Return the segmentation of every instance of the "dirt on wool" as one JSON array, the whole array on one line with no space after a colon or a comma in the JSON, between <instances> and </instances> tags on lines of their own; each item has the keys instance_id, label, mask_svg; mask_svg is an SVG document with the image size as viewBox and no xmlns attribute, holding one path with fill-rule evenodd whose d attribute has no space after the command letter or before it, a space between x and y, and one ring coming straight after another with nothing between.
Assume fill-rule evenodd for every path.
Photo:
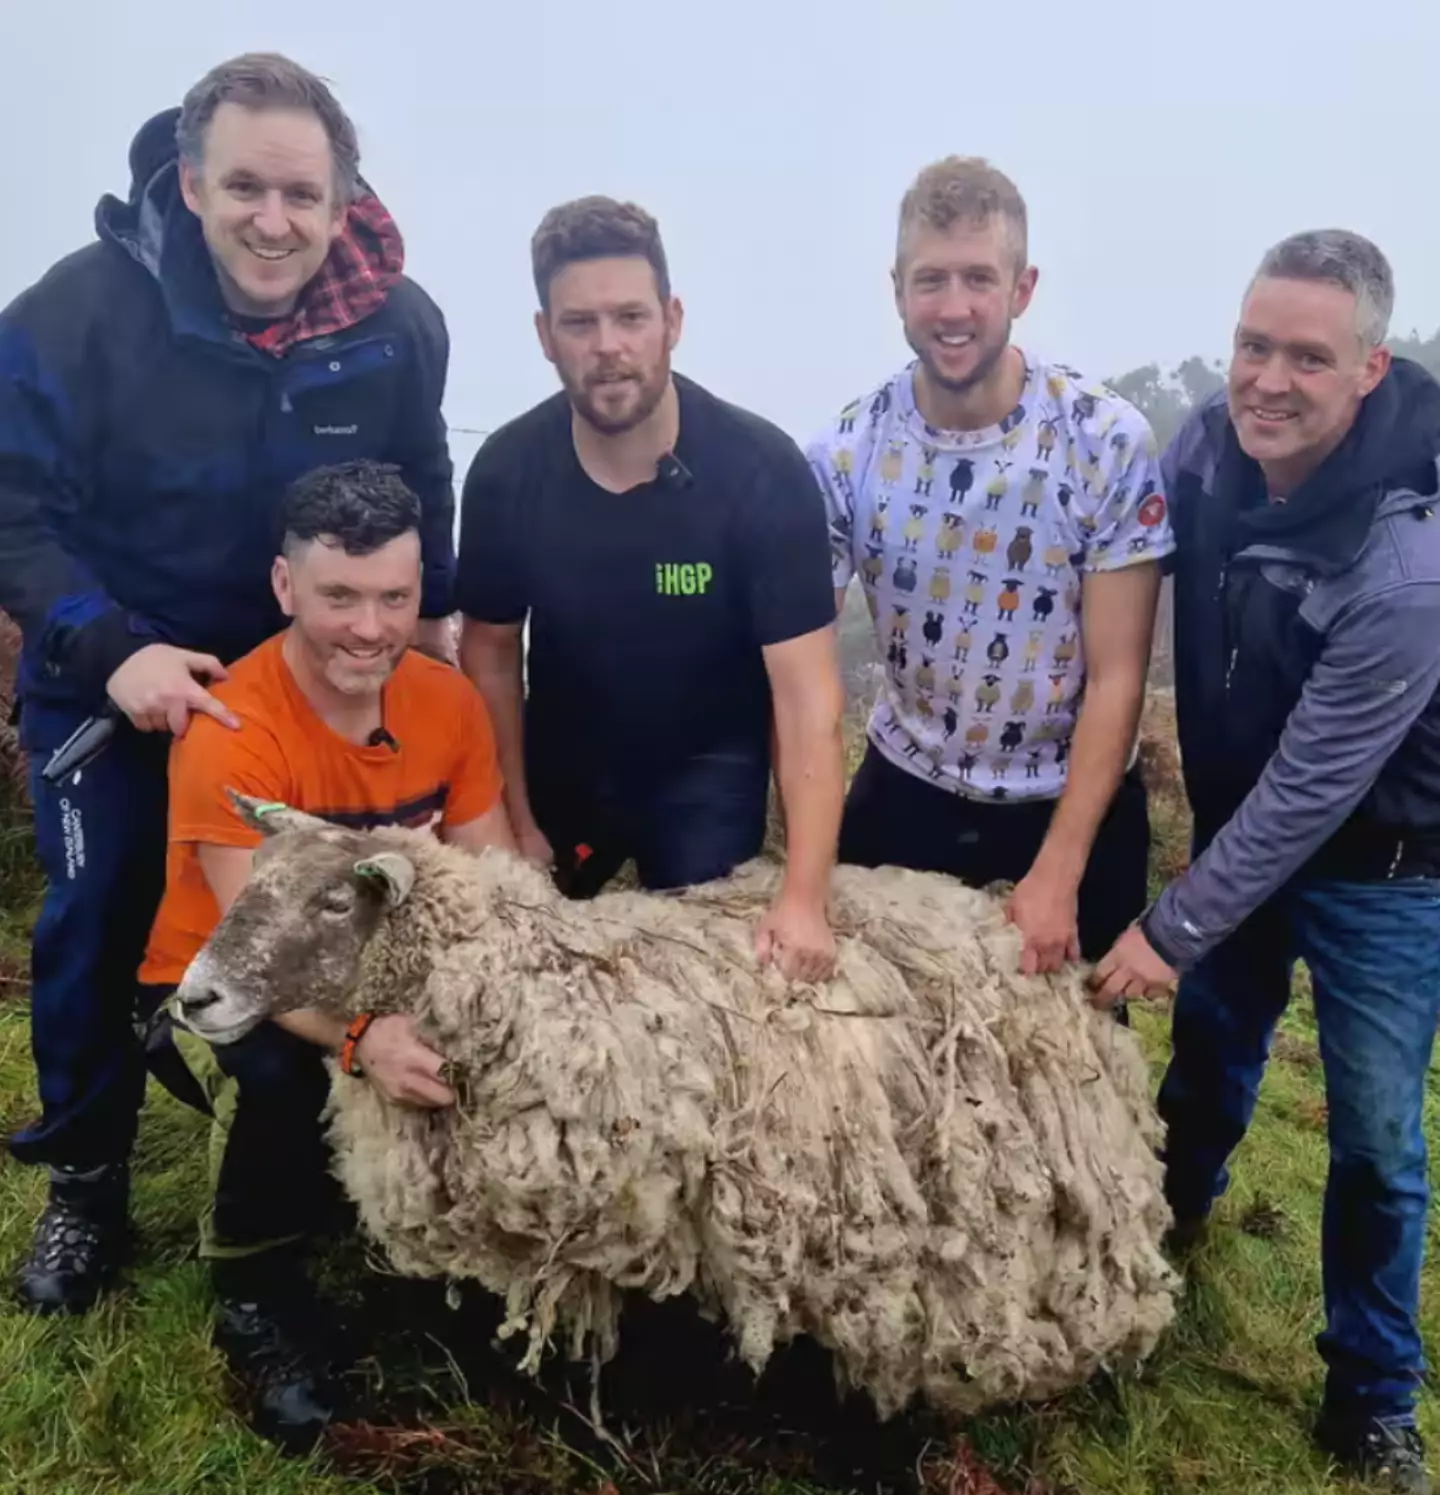
<instances>
[{"instance_id":1,"label":"dirt on wool","mask_svg":"<svg viewBox=\"0 0 1440 1495\"><path fill-rule=\"evenodd\" d=\"M367 1231L402 1274L477 1280L507 1303L506 1332L528 1340L530 1368L554 1339L576 1357L614 1355L623 1295L689 1296L727 1326L742 1361L759 1374L777 1347L806 1334L831 1351L843 1381L868 1393L883 1418L919 1401L952 1415L1052 1396L1144 1358L1172 1319L1176 1281L1158 1246L1167 1224L1147 1070L1133 1035L1087 1003L1079 972L1031 979L1018 975L1019 939L993 896L929 874L843 867L836 871L834 920L842 949L837 977L819 988L787 988L775 972L757 972L750 951L754 919L773 895L778 868L756 863L731 879L667 898L622 892L577 905L558 896L540 872L506 858L446 859L460 876L495 880L475 901L473 928L454 934L420 989L403 997L421 1035L445 1056L461 1101L453 1117L399 1115L366 1084L337 1077L331 1110L338 1171ZM398 971L416 960L375 938L356 1007L395 1007ZM409 837L425 886L425 862L448 851Z\"/></svg>"}]
</instances>

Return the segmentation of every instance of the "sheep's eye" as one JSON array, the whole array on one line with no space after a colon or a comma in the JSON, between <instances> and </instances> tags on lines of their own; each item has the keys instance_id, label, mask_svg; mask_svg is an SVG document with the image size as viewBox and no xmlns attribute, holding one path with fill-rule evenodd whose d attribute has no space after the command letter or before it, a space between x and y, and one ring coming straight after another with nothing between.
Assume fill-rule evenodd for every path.
<instances>
[{"instance_id":1,"label":"sheep's eye","mask_svg":"<svg viewBox=\"0 0 1440 1495\"><path fill-rule=\"evenodd\" d=\"M356 895L355 890L349 883L342 883L325 890L320 899L321 912L333 914L348 914L354 907Z\"/></svg>"}]
</instances>

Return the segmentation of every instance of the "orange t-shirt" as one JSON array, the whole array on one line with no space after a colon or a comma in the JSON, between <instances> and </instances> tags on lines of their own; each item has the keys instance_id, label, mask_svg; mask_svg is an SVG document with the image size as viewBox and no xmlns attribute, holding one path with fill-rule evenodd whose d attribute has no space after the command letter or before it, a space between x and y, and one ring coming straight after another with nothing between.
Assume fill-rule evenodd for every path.
<instances>
[{"instance_id":1,"label":"orange t-shirt","mask_svg":"<svg viewBox=\"0 0 1440 1495\"><path fill-rule=\"evenodd\" d=\"M384 687L383 720L396 746L360 746L343 739L317 715L297 684L282 654L283 634L265 642L230 668L228 679L212 691L242 719L238 731L199 714L170 752L166 886L138 979L145 984L174 985L219 922L219 908L200 868L196 843L252 848L263 838L240 819L225 790L273 800L342 825L460 826L482 815L499 801L502 785L492 726L481 695L460 672L412 650L406 653Z\"/></svg>"}]
</instances>

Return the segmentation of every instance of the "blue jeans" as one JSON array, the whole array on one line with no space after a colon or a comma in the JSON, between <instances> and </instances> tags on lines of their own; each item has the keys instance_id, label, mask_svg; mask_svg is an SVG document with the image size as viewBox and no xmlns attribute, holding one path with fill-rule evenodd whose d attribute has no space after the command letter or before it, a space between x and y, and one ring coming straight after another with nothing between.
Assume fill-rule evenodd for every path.
<instances>
[{"instance_id":1,"label":"blue jeans","mask_svg":"<svg viewBox=\"0 0 1440 1495\"><path fill-rule=\"evenodd\" d=\"M1323 1209L1322 1248L1326 1326L1316 1345L1327 1366L1326 1409L1329 1415L1410 1420L1425 1361L1416 1320L1428 1201L1427 1150L1421 1122L1425 1085L1440 1008L1440 881L1419 879L1393 882L1298 881L1182 977L1173 1018L1173 1057L1158 1097L1166 1128L1167 1195L1178 1219L1202 1217L1228 1184L1227 1161L1250 1123L1274 1028L1288 1001L1294 961L1302 957L1311 972L1327 1096L1330 1164Z\"/></svg>"}]
</instances>

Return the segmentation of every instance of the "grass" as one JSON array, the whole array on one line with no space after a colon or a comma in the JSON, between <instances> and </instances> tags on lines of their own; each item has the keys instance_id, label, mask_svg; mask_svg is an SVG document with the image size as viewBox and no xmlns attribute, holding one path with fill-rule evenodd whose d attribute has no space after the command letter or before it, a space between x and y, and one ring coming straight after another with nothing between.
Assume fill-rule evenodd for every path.
<instances>
[{"instance_id":1,"label":"grass","mask_svg":"<svg viewBox=\"0 0 1440 1495\"><path fill-rule=\"evenodd\" d=\"M1344 1491L1306 1441L1321 1382L1312 1340L1320 1325L1319 1212L1326 1157L1323 1099L1312 1014L1302 989L1285 1020L1255 1121L1212 1236L1192 1262L1178 1323L1139 1377L1093 1385L1049 1406L1001 1412L956 1429L913 1416L879 1428L860 1400L836 1401L825 1355L803 1343L780 1354L758 1386L723 1356L720 1336L677 1305L639 1308L603 1384L610 1445L588 1425L586 1374L548 1365L538 1387L514 1374L508 1353L494 1347L495 1306L469 1290L452 1310L439 1289L368 1270L354 1239L329 1247L323 1277L342 1305L359 1358L350 1382L362 1409L315 1457L287 1458L247 1430L241 1401L209 1339L210 1300L204 1272L192 1256L195 1217L203 1198L205 1132L199 1119L151 1087L134 1170L138 1252L124 1290L82 1321L38 1321L0 1302L0 1495L184 1495L205 1491L282 1495L372 1491L427 1495L466 1491L543 1495L689 1491L726 1495L829 1495L907 1489L963 1495L1172 1495ZM21 817L0 820L0 1124L8 1130L35 1107L23 983L26 937L38 892ZM0 1272L22 1256L43 1197L43 1179L8 1162L0 1164ZM1156 800L1156 876L1183 860L1183 804L1165 785ZM1158 1081L1166 1050L1166 1015L1152 1008L1134 1014ZM1424 1329L1430 1344L1440 1331L1436 1267L1425 1275ZM1428 1386L1421 1404L1422 1427L1440 1438L1440 1403ZM1431 1138L1440 1138L1433 1087L1428 1118ZM1166 761L1147 748L1147 768L1163 775Z\"/></svg>"}]
</instances>

